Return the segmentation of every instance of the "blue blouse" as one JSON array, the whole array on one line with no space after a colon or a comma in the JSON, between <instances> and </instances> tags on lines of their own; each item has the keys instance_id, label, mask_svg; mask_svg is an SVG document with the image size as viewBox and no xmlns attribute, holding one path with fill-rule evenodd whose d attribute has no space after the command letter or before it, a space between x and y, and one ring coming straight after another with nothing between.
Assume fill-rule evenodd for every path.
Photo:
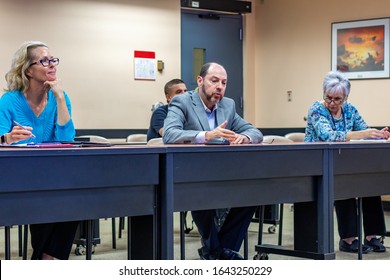
<instances>
[{"instance_id":1,"label":"blue blouse","mask_svg":"<svg viewBox=\"0 0 390 280\"><path fill-rule=\"evenodd\" d=\"M310 106L308 113L307 123L304 142L341 142L346 141L347 132L354 131L364 130L368 128L366 123L361 116L357 109L351 103L345 102L342 106L342 113L339 119L335 119L321 101L316 101Z\"/></svg>"},{"instance_id":2,"label":"blue blouse","mask_svg":"<svg viewBox=\"0 0 390 280\"><path fill-rule=\"evenodd\" d=\"M59 125L57 122L57 104L56 99L51 90L48 93L48 103L38 118L29 105L24 95L21 91L12 91L4 93L0 100L0 136L11 131L14 125L14 120L24 126L29 126L33 128L32 133L37 137L20 141L14 144L31 143L39 143L43 141L70 141L74 139L75 133L74 125L71 118L65 125ZM64 92L67 108L71 116L71 104L68 96Z\"/></svg>"}]
</instances>

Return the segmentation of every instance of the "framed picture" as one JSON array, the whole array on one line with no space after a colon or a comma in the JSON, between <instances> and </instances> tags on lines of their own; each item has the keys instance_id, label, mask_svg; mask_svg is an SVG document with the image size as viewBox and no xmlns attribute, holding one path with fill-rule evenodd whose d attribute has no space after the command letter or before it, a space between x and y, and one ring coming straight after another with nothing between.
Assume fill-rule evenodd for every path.
<instances>
[{"instance_id":1,"label":"framed picture","mask_svg":"<svg viewBox=\"0 0 390 280\"><path fill-rule=\"evenodd\" d=\"M389 24L390 18L382 18L380 19L373 19L356 21L332 23L332 55L331 68L333 71L337 70L343 72L350 79L389 78Z\"/></svg>"}]
</instances>

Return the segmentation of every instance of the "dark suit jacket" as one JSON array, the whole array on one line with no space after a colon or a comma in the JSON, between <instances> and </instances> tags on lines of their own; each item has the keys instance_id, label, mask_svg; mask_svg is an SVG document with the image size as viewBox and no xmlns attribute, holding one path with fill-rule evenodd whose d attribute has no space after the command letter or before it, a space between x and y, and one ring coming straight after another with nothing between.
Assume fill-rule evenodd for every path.
<instances>
[{"instance_id":1,"label":"dark suit jacket","mask_svg":"<svg viewBox=\"0 0 390 280\"><path fill-rule=\"evenodd\" d=\"M147 141L148 141L155 138L160 138L159 130L163 127L164 121L167 115L168 111L168 105L164 105L157 108L153 113L151 117L150 124L149 128L147 132Z\"/></svg>"},{"instance_id":2,"label":"dark suit jacket","mask_svg":"<svg viewBox=\"0 0 390 280\"><path fill-rule=\"evenodd\" d=\"M170 102L167 117L164 122L163 135L163 142L166 144L179 143L193 143L197 134L201 131L210 131L210 129L206 113L198 91L194 90L195 91L189 91L183 94L175 96ZM250 137L253 143L262 143L263 136L261 132L243 119L236 113L235 106L235 102L229 98L225 97L218 103L218 107L216 111L216 119L218 126L226 120L228 123L226 128L240 134L244 134Z\"/></svg>"}]
</instances>

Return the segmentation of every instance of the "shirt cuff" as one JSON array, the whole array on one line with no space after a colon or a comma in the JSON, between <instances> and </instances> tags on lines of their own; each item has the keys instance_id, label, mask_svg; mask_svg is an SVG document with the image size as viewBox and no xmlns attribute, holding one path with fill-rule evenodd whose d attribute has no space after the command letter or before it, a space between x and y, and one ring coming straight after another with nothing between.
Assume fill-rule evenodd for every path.
<instances>
[{"instance_id":1,"label":"shirt cuff","mask_svg":"<svg viewBox=\"0 0 390 280\"><path fill-rule=\"evenodd\" d=\"M202 131L198 133L195 138L194 141L197 144L202 144L206 142L205 136L206 132L207 131Z\"/></svg>"},{"instance_id":2,"label":"shirt cuff","mask_svg":"<svg viewBox=\"0 0 390 280\"><path fill-rule=\"evenodd\" d=\"M253 144L251 137L249 135L243 134L242 135L246 136L249 140L250 145L252 142Z\"/></svg>"}]
</instances>

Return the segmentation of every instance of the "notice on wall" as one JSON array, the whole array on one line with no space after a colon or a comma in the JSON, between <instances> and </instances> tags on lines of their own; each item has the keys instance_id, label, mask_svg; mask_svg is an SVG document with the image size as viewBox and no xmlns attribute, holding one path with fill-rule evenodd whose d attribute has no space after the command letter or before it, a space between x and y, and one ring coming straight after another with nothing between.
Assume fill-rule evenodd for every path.
<instances>
[{"instance_id":1,"label":"notice on wall","mask_svg":"<svg viewBox=\"0 0 390 280\"><path fill-rule=\"evenodd\" d=\"M149 80L153 81L156 80L157 62L155 58L155 52L145 51L134 51L134 79L137 80Z\"/></svg>"}]
</instances>

